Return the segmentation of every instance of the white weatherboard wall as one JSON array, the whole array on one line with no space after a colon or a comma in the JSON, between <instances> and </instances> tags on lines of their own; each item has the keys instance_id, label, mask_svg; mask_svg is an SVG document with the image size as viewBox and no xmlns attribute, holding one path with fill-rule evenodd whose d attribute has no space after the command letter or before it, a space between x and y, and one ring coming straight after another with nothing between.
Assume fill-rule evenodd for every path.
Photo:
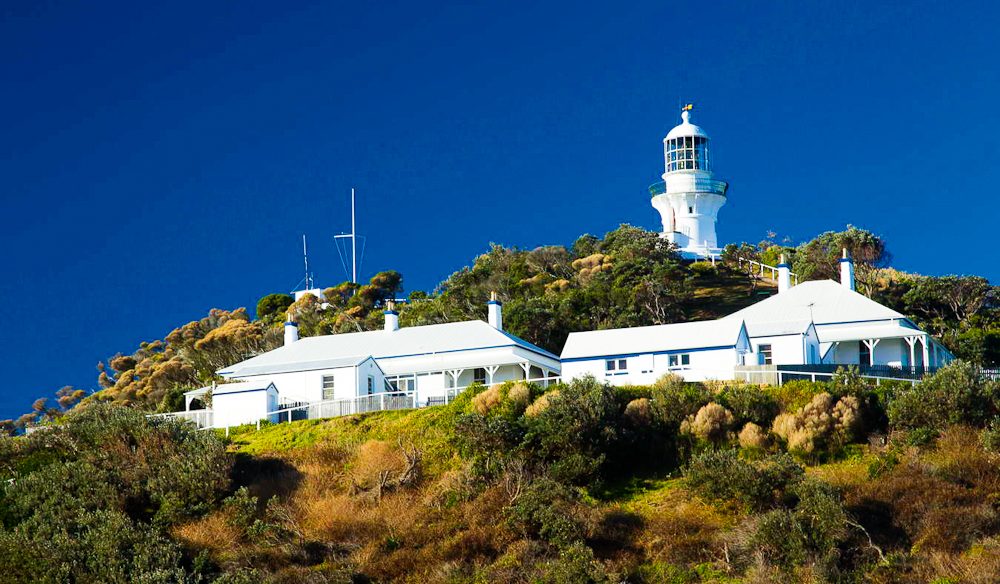
<instances>
[{"instance_id":1,"label":"white weatherboard wall","mask_svg":"<svg viewBox=\"0 0 1000 584\"><path fill-rule=\"evenodd\" d=\"M259 383L273 382L277 388L284 403L299 402L316 402L322 400L323 390L323 378L329 376L334 378L334 399L347 399L367 394L367 380L369 376L373 377L374 394L385 391L385 377L374 360L369 358L358 365L313 370L263 374L238 378Z\"/></svg>"},{"instance_id":2,"label":"white weatherboard wall","mask_svg":"<svg viewBox=\"0 0 1000 584\"><path fill-rule=\"evenodd\" d=\"M771 345L771 364L778 365L795 365L819 363L821 358L820 344L814 326L810 326L802 333L791 333L768 336L757 336L751 337L755 358L754 363L764 365L764 356L760 345Z\"/></svg>"},{"instance_id":3,"label":"white weatherboard wall","mask_svg":"<svg viewBox=\"0 0 1000 584\"><path fill-rule=\"evenodd\" d=\"M571 333L563 350L561 361L562 375L566 380L590 375L614 385L629 385L650 384L666 373L678 374L688 381L701 381L711 379L733 379L735 367L749 361L751 346L743 321L718 320Z\"/></svg>"},{"instance_id":4,"label":"white weatherboard wall","mask_svg":"<svg viewBox=\"0 0 1000 584\"><path fill-rule=\"evenodd\" d=\"M562 374L565 379L573 379L591 375L600 381L605 381L613 385L649 385L667 373L673 373L681 376L687 381L702 381L712 379L733 379L734 368L739 362L739 353L735 347L717 349L682 351L656 354L652 353L617 356L606 356L583 359L564 360L562 364ZM609 360L615 361L616 368L611 372L606 368ZM683 366L679 358L683 355L688 355L689 364ZM669 365L671 354L678 357L676 366ZM626 361L626 371L619 370L618 365L622 359Z\"/></svg>"},{"instance_id":5,"label":"white weatherboard wall","mask_svg":"<svg viewBox=\"0 0 1000 584\"><path fill-rule=\"evenodd\" d=\"M226 427L252 423L265 419L274 418L274 416L269 417L268 413L276 410L278 403L278 392L272 383L265 386L258 384L232 384L238 386L246 386L246 388L232 388L222 385L218 386L212 398L212 408L215 413L213 424L217 427Z\"/></svg>"}]
</instances>

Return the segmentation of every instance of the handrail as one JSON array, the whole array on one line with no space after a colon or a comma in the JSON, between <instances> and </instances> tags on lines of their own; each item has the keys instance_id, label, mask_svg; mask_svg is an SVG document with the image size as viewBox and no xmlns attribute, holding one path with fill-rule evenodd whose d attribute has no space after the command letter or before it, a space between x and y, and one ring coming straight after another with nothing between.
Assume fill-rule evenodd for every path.
<instances>
[{"instance_id":1,"label":"handrail","mask_svg":"<svg viewBox=\"0 0 1000 584\"><path fill-rule=\"evenodd\" d=\"M774 280L778 279L777 275L778 271L777 267L768 265L754 260L743 258L738 258L738 263L741 265L746 262L752 266L759 268L759 274L756 276L763 280L765 271L766 270L771 273L768 279ZM793 285L798 285L798 275L792 272L789 272Z\"/></svg>"},{"instance_id":2,"label":"handrail","mask_svg":"<svg viewBox=\"0 0 1000 584\"><path fill-rule=\"evenodd\" d=\"M689 178L693 185L693 192L703 192L716 194L725 197L728 189L728 183L723 180L694 176ZM666 181L659 181L650 185L647 189L651 197L661 195L666 193Z\"/></svg>"}]
</instances>

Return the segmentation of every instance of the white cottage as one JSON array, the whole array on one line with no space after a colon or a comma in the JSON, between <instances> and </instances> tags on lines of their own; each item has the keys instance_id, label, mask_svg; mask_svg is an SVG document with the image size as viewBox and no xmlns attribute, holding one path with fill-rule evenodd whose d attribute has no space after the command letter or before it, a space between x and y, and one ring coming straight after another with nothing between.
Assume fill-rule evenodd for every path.
<instances>
[{"instance_id":1,"label":"white cottage","mask_svg":"<svg viewBox=\"0 0 1000 584\"><path fill-rule=\"evenodd\" d=\"M743 322L732 320L716 320L696 322L570 333L561 355L563 378L571 379L590 375L614 385L649 384L666 373L675 373L690 381L701 381L711 379L732 379L735 366L745 364L751 349L750 340Z\"/></svg>"},{"instance_id":2,"label":"white cottage","mask_svg":"<svg viewBox=\"0 0 1000 584\"><path fill-rule=\"evenodd\" d=\"M789 266L783 262L777 266L779 293L719 320L656 326L571 333L561 355L563 377L567 379L590 375L616 385L649 384L664 373L675 371L689 381L735 378L736 366L766 366L770 369L792 366L852 365L926 369L946 364L954 357L938 342L903 315L855 292L853 264L845 252L841 264L841 283L828 280L806 282L792 287Z\"/></svg>"},{"instance_id":3,"label":"white cottage","mask_svg":"<svg viewBox=\"0 0 1000 584\"><path fill-rule=\"evenodd\" d=\"M789 266L783 262L778 267L779 293L724 318L745 324L760 365L797 365L824 364L929 368L941 366L954 359L952 354L928 334L920 329L904 315L880 304L855 291L853 263L845 251L841 264L841 283L830 280L804 282L795 286L790 285Z\"/></svg>"},{"instance_id":4,"label":"white cottage","mask_svg":"<svg viewBox=\"0 0 1000 584\"><path fill-rule=\"evenodd\" d=\"M218 374L227 379L262 386L272 385L276 390L278 406L337 400L384 393L412 392L416 405L443 402L448 390L465 387L477 382L488 384L521 379L543 380L560 376L559 357L502 330L502 304L494 297L489 303L489 323L480 320L400 328L397 313L391 306L385 312L384 330L299 338L296 323L285 323L285 346L219 370ZM220 402L213 396L216 427L253 422L263 417L227 415L220 412L220 408L244 409L227 400ZM231 384L218 385L214 395L222 388L228 388Z\"/></svg>"}]
</instances>

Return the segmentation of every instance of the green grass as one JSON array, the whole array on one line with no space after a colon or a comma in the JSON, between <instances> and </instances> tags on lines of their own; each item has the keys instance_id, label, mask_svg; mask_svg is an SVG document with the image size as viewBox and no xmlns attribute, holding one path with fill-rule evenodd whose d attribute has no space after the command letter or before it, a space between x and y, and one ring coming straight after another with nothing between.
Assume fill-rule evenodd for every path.
<instances>
[{"instance_id":1,"label":"green grass","mask_svg":"<svg viewBox=\"0 0 1000 584\"><path fill-rule=\"evenodd\" d=\"M428 469L434 472L445 470L456 462L452 438L453 420L459 410L453 405L419 409L378 412L319 420L307 420L265 425L258 431L252 424L231 430L229 439L231 451L252 455L278 455L323 444L352 449L370 440L393 442L399 440L408 445L412 444L422 451L424 462Z\"/></svg>"}]
</instances>

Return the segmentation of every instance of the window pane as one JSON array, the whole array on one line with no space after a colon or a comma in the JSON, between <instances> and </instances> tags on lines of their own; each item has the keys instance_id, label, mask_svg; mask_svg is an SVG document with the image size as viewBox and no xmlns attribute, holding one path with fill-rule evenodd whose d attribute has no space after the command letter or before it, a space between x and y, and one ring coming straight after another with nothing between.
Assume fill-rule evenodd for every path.
<instances>
[{"instance_id":1,"label":"window pane","mask_svg":"<svg viewBox=\"0 0 1000 584\"><path fill-rule=\"evenodd\" d=\"M681 364L684 365L689 365L690 361L690 355L688 354L685 354L681 355Z\"/></svg>"},{"instance_id":2,"label":"window pane","mask_svg":"<svg viewBox=\"0 0 1000 584\"><path fill-rule=\"evenodd\" d=\"M618 361L618 368L619 370L623 370L627 369L627 361L624 359L622 359Z\"/></svg>"},{"instance_id":3,"label":"window pane","mask_svg":"<svg viewBox=\"0 0 1000 584\"><path fill-rule=\"evenodd\" d=\"M606 363L606 369L607 371L611 371L615 370L616 361L612 360L607 360Z\"/></svg>"}]
</instances>

